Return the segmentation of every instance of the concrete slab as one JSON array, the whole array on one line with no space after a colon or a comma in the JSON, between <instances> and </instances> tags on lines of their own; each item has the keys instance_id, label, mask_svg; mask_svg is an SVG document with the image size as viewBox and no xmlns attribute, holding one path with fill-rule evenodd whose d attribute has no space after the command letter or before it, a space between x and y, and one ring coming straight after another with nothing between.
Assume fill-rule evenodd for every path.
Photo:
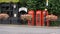
<instances>
[{"instance_id":1,"label":"concrete slab","mask_svg":"<svg viewBox=\"0 0 60 34\"><path fill-rule=\"evenodd\" d=\"M1 24L0 25L0 34L60 34L60 27L48 27L44 26L46 27L42 26L44 27L38 26L33 26L21 25L9 25L5 24L7 25Z\"/></svg>"}]
</instances>

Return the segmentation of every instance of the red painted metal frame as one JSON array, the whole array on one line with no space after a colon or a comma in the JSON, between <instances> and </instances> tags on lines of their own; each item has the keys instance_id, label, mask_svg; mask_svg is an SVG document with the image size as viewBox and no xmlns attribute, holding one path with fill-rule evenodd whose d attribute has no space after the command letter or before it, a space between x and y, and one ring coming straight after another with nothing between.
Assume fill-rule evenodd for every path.
<instances>
[{"instance_id":1,"label":"red painted metal frame","mask_svg":"<svg viewBox=\"0 0 60 34\"><path fill-rule=\"evenodd\" d=\"M28 20L28 25L32 25L33 27L34 23L34 10L29 10L28 14L31 15L32 15L32 19L30 20Z\"/></svg>"},{"instance_id":2,"label":"red painted metal frame","mask_svg":"<svg viewBox=\"0 0 60 34\"><path fill-rule=\"evenodd\" d=\"M44 21L44 17L46 17L48 15L48 11L44 10L43 12L42 10L42 26L44 26L45 22ZM50 20L46 19L46 26L49 26L49 21ZM46 16L44 16L45 14Z\"/></svg>"},{"instance_id":3,"label":"red painted metal frame","mask_svg":"<svg viewBox=\"0 0 60 34\"><path fill-rule=\"evenodd\" d=\"M36 26L41 26L41 10L37 10L36 13Z\"/></svg>"}]
</instances>

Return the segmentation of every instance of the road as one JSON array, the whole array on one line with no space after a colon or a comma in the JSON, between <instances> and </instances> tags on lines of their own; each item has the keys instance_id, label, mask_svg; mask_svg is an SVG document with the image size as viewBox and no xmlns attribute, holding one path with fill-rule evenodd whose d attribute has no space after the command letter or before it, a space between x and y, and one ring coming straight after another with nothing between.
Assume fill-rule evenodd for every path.
<instances>
[{"instance_id":1,"label":"road","mask_svg":"<svg viewBox=\"0 0 60 34\"><path fill-rule=\"evenodd\" d=\"M0 23L0 34L60 34L60 27L47 27L43 26L45 27L37 26L29 26L25 25L27 26L21 25L3 25L5 24L1 25Z\"/></svg>"}]
</instances>

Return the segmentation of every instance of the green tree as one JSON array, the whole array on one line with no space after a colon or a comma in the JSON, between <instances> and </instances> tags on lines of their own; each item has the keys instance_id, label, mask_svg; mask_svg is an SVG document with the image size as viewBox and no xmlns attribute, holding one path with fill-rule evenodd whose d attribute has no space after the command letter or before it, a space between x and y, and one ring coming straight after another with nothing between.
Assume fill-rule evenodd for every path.
<instances>
[{"instance_id":1,"label":"green tree","mask_svg":"<svg viewBox=\"0 0 60 34\"><path fill-rule=\"evenodd\" d=\"M60 0L49 0L49 7L48 5L49 12L53 12L51 13L58 15L60 14Z\"/></svg>"},{"instance_id":2,"label":"green tree","mask_svg":"<svg viewBox=\"0 0 60 34\"><path fill-rule=\"evenodd\" d=\"M49 3L48 7L46 7L45 3L46 5L46 0L20 0L21 6L26 6L28 9L39 10L37 9L41 10L45 10L43 9L47 8L50 14L52 12L54 14L58 14L59 16L60 12L60 0L48 0L49 2Z\"/></svg>"},{"instance_id":3,"label":"green tree","mask_svg":"<svg viewBox=\"0 0 60 34\"><path fill-rule=\"evenodd\" d=\"M29 0L19 0L20 4L21 7L25 7L26 6L26 2Z\"/></svg>"},{"instance_id":4,"label":"green tree","mask_svg":"<svg viewBox=\"0 0 60 34\"><path fill-rule=\"evenodd\" d=\"M44 4L42 4L43 2L43 0L28 0L26 3L28 8L31 9L36 10L40 9L39 10L42 8L44 8Z\"/></svg>"},{"instance_id":5,"label":"green tree","mask_svg":"<svg viewBox=\"0 0 60 34\"><path fill-rule=\"evenodd\" d=\"M46 7L46 6L45 3L46 5L46 0L28 0L26 3L28 8L30 9L37 10L37 9L44 10L45 8L47 8L50 14L52 12L54 14L58 14L59 16L60 12L60 0L49 0L49 5Z\"/></svg>"}]
</instances>

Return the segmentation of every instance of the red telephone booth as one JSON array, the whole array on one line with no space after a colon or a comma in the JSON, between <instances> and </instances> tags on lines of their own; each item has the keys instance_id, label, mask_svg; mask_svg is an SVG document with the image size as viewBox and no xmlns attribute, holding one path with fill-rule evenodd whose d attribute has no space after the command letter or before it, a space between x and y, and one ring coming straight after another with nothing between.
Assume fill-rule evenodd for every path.
<instances>
[{"instance_id":1,"label":"red telephone booth","mask_svg":"<svg viewBox=\"0 0 60 34\"><path fill-rule=\"evenodd\" d=\"M34 25L34 10L31 10L27 13L32 16L31 20L28 20L28 25Z\"/></svg>"},{"instance_id":2,"label":"red telephone booth","mask_svg":"<svg viewBox=\"0 0 60 34\"><path fill-rule=\"evenodd\" d=\"M49 21L50 20L46 19L47 14L48 16L48 11L46 9L42 11L42 26L47 25L45 26L49 26Z\"/></svg>"},{"instance_id":3,"label":"red telephone booth","mask_svg":"<svg viewBox=\"0 0 60 34\"><path fill-rule=\"evenodd\" d=\"M37 11L36 12L36 26L41 26L41 11L39 10Z\"/></svg>"}]
</instances>

